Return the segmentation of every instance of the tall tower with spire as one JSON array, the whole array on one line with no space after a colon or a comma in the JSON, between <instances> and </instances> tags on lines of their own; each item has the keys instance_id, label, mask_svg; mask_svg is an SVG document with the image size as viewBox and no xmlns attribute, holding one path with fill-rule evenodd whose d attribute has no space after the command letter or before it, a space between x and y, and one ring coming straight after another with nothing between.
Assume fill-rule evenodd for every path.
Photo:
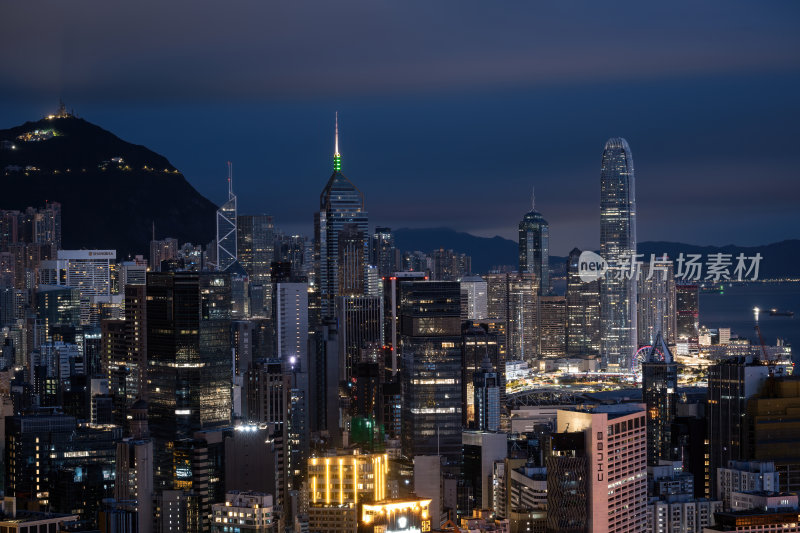
<instances>
[{"instance_id":1,"label":"tall tower with spire","mask_svg":"<svg viewBox=\"0 0 800 533\"><path fill-rule=\"evenodd\" d=\"M539 283L539 295L547 295L550 291L549 244L549 224L535 208L535 189L532 189L531 200L531 209L523 218L519 225L519 271L523 273L534 273Z\"/></svg>"},{"instance_id":2,"label":"tall tower with spire","mask_svg":"<svg viewBox=\"0 0 800 533\"><path fill-rule=\"evenodd\" d=\"M315 215L315 235L316 283L320 298L321 318L333 318L335 314L335 298L342 293L340 286L340 273L342 256L339 249L340 235L346 227L350 233L357 232L362 236L363 245L351 249L348 253L356 253L360 255L358 262L352 258L346 260L366 266L368 262L368 218L364 202L364 195L342 172L342 160L339 148L338 113L336 114L333 165L333 171L320 195L320 209Z\"/></svg>"},{"instance_id":3,"label":"tall tower with spire","mask_svg":"<svg viewBox=\"0 0 800 533\"><path fill-rule=\"evenodd\" d=\"M218 270L223 271L232 265L237 259L237 196L233 193L232 180L232 163L228 161L228 174L227 178L228 186L228 199L217 211L216 220L217 266Z\"/></svg>"}]
</instances>

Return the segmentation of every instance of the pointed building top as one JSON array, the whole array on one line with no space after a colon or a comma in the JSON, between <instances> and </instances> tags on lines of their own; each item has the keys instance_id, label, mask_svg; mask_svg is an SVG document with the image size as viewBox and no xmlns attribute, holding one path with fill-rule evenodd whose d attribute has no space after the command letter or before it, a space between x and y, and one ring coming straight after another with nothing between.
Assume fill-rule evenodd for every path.
<instances>
[{"instance_id":1,"label":"pointed building top","mask_svg":"<svg viewBox=\"0 0 800 533\"><path fill-rule=\"evenodd\" d=\"M535 211L535 186L532 186L531 205L531 211Z\"/></svg>"},{"instance_id":2,"label":"pointed building top","mask_svg":"<svg viewBox=\"0 0 800 533\"><path fill-rule=\"evenodd\" d=\"M227 163L228 171L227 182L228 180L228 188L229 200L234 197L232 186L232 164L229 160Z\"/></svg>"},{"instance_id":3,"label":"pointed building top","mask_svg":"<svg viewBox=\"0 0 800 533\"><path fill-rule=\"evenodd\" d=\"M648 355L647 360L649 362L656 362L660 360L666 363L673 363L673 356L667 344L662 335L661 331L658 331L654 342Z\"/></svg>"},{"instance_id":4,"label":"pointed building top","mask_svg":"<svg viewBox=\"0 0 800 533\"><path fill-rule=\"evenodd\" d=\"M341 172L341 156L339 152L339 144L338 121L338 110L335 115L335 139L334 162L334 172Z\"/></svg>"}]
</instances>

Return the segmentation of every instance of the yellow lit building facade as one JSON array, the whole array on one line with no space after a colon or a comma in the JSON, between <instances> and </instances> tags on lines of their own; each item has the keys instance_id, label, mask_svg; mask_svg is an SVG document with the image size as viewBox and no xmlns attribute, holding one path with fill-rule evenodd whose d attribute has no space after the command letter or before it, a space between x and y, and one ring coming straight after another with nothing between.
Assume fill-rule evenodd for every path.
<instances>
[{"instance_id":1,"label":"yellow lit building facade","mask_svg":"<svg viewBox=\"0 0 800 533\"><path fill-rule=\"evenodd\" d=\"M369 504L363 504L359 524L359 533L425 533L431 531L431 522L429 512L430 499L414 498L384 500Z\"/></svg>"},{"instance_id":2,"label":"yellow lit building facade","mask_svg":"<svg viewBox=\"0 0 800 533\"><path fill-rule=\"evenodd\" d=\"M317 457L308 459L309 499L310 505L342 505L376 501L386 498L388 466L388 458L386 454L355 454L326 457Z\"/></svg>"},{"instance_id":3,"label":"yellow lit building facade","mask_svg":"<svg viewBox=\"0 0 800 533\"><path fill-rule=\"evenodd\" d=\"M308 463L308 502L309 530L320 533L355 533L358 525L358 509L361 504L384 500L387 496L388 454L351 454L309 458Z\"/></svg>"}]
</instances>

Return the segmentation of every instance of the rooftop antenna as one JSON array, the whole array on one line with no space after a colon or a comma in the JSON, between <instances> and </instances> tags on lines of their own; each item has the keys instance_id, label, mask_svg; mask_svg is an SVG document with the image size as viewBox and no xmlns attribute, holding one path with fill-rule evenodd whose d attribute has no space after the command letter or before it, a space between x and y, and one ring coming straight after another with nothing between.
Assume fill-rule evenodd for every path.
<instances>
[{"instance_id":1,"label":"rooftop antenna","mask_svg":"<svg viewBox=\"0 0 800 533\"><path fill-rule=\"evenodd\" d=\"M228 188L229 200L233 197L232 182L232 164L229 160L227 163L228 170L228 174L227 178L228 182Z\"/></svg>"},{"instance_id":2,"label":"rooftop antenna","mask_svg":"<svg viewBox=\"0 0 800 533\"><path fill-rule=\"evenodd\" d=\"M341 156L339 152L339 144L338 121L338 110L335 115L335 139L334 162L334 171L338 173L341 169Z\"/></svg>"},{"instance_id":3,"label":"rooftop antenna","mask_svg":"<svg viewBox=\"0 0 800 533\"><path fill-rule=\"evenodd\" d=\"M535 209L535 186L532 186L531 205L531 211L534 211Z\"/></svg>"},{"instance_id":4,"label":"rooftop antenna","mask_svg":"<svg viewBox=\"0 0 800 533\"><path fill-rule=\"evenodd\" d=\"M155 241L155 224L153 219L152 224L152 240Z\"/></svg>"}]
</instances>

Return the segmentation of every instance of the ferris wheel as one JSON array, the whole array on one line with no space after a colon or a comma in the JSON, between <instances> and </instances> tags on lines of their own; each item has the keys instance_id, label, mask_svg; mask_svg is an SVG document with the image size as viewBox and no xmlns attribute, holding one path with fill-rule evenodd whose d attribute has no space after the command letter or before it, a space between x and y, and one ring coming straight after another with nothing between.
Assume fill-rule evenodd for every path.
<instances>
[{"instance_id":1,"label":"ferris wheel","mask_svg":"<svg viewBox=\"0 0 800 533\"><path fill-rule=\"evenodd\" d=\"M653 354L655 360L663 362L667 359L662 349L659 346L647 345L640 348L634 355L631 360L631 365L630 372L635 376L637 380L641 380L641 363L647 361L651 353Z\"/></svg>"}]
</instances>

